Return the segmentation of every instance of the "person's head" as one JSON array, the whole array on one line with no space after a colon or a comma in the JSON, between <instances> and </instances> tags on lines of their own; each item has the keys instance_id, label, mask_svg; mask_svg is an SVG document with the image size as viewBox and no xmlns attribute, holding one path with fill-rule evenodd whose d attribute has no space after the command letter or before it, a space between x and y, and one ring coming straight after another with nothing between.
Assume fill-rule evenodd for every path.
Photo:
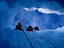
<instances>
[{"instance_id":1,"label":"person's head","mask_svg":"<svg viewBox=\"0 0 64 48\"><path fill-rule=\"evenodd\" d=\"M18 22L17 25L22 23Z\"/></svg>"},{"instance_id":2,"label":"person's head","mask_svg":"<svg viewBox=\"0 0 64 48\"><path fill-rule=\"evenodd\" d=\"M34 26L37 27L39 26Z\"/></svg>"},{"instance_id":3,"label":"person's head","mask_svg":"<svg viewBox=\"0 0 64 48\"><path fill-rule=\"evenodd\" d=\"M30 24L28 27L32 27Z\"/></svg>"},{"instance_id":4,"label":"person's head","mask_svg":"<svg viewBox=\"0 0 64 48\"><path fill-rule=\"evenodd\" d=\"M29 26L31 26L30 24Z\"/></svg>"}]
</instances>

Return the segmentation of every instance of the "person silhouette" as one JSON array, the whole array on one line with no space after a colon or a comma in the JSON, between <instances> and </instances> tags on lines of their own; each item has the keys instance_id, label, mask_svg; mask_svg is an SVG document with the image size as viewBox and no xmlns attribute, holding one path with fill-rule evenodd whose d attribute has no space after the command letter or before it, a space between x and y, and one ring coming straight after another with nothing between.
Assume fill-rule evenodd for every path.
<instances>
[{"instance_id":1,"label":"person silhouette","mask_svg":"<svg viewBox=\"0 0 64 48\"><path fill-rule=\"evenodd\" d=\"M33 27L30 25L29 25L26 30L27 31L33 31Z\"/></svg>"},{"instance_id":2,"label":"person silhouette","mask_svg":"<svg viewBox=\"0 0 64 48\"><path fill-rule=\"evenodd\" d=\"M22 30L23 32L22 25L20 22L18 22L15 28L17 30Z\"/></svg>"},{"instance_id":3,"label":"person silhouette","mask_svg":"<svg viewBox=\"0 0 64 48\"><path fill-rule=\"evenodd\" d=\"M36 27L35 25L34 30L39 31L39 29L37 25Z\"/></svg>"}]
</instances>

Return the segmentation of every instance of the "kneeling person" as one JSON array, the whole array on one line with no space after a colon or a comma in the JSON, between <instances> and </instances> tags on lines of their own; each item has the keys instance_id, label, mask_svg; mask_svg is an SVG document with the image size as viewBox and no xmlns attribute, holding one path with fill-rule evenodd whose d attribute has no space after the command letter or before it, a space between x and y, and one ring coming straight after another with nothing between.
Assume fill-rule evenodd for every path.
<instances>
[{"instance_id":1,"label":"kneeling person","mask_svg":"<svg viewBox=\"0 0 64 48\"><path fill-rule=\"evenodd\" d=\"M18 22L15 28L17 30L22 30L23 32L22 25L20 22Z\"/></svg>"},{"instance_id":2,"label":"kneeling person","mask_svg":"<svg viewBox=\"0 0 64 48\"><path fill-rule=\"evenodd\" d=\"M26 30L27 31L33 31L33 29L31 25L29 25Z\"/></svg>"},{"instance_id":3,"label":"kneeling person","mask_svg":"<svg viewBox=\"0 0 64 48\"><path fill-rule=\"evenodd\" d=\"M36 27L35 25L34 30L39 31L39 29L37 25Z\"/></svg>"}]
</instances>

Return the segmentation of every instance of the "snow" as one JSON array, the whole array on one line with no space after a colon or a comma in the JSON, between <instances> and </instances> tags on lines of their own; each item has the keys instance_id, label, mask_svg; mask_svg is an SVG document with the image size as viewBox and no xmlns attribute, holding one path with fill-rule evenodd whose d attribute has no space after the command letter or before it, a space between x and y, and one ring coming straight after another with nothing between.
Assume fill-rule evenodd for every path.
<instances>
[{"instance_id":1,"label":"snow","mask_svg":"<svg viewBox=\"0 0 64 48\"><path fill-rule=\"evenodd\" d=\"M11 44L9 47L10 48L11 46L16 47L17 45L17 48L20 48L18 47L23 48L30 48L30 45L26 39L26 38L23 32L19 31L12 30L7 28L8 29L4 29L4 31L1 31L3 40L6 40L3 44L4 45L0 46L0 47L1 48L1 47L6 48L4 44L6 44L8 48L8 45L7 43L5 43L7 40L9 42L9 44ZM0 42L0 44L1 44L1 43ZM5 47L3 47L3 46L4 46Z\"/></svg>"},{"instance_id":2,"label":"snow","mask_svg":"<svg viewBox=\"0 0 64 48\"><path fill-rule=\"evenodd\" d=\"M64 16L64 12L62 12L58 11L45 8L39 8L34 7L30 8L24 8L24 10L29 11L33 11L37 10L42 13L50 14L54 13L55 14L62 15L63 14Z\"/></svg>"},{"instance_id":3,"label":"snow","mask_svg":"<svg viewBox=\"0 0 64 48\"><path fill-rule=\"evenodd\" d=\"M53 32L52 31L50 32L50 31L49 32L36 32L34 31L34 32L28 32L28 31L25 31L26 34L30 42L31 42L32 45L34 48L54 48L54 46L55 46L56 48L61 48L61 47L64 48L64 33L63 32ZM10 48L11 47L11 48L14 48L15 47L15 48L31 48L31 46L30 43L28 41L25 35L24 32L18 30L10 29L10 28L7 28L2 30L2 29L0 33L1 35L0 36L1 39L0 41L2 42L0 43L1 46L0 46L1 48L6 48L7 47L7 48ZM1 43L3 43L1 44ZM54 44L52 45L52 44ZM55 45L53 46L53 45ZM7 45L7 46L6 46Z\"/></svg>"},{"instance_id":4,"label":"snow","mask_svg":"<svg viewBox=\"0 0 64 48\"><path fill-rule=\"evenodd\" d=\"M28 0L21 1L23 0L18 0L18 2L16 1L17 2L13 1L9 1L8 3L8 0L4 1L5 0L1 1L0 2L0 21L1 19L0 24L0 48L31 48L32 45L33 47L34 48L56 48L54 47L59 48L64 48L64 12L64 8L56 2L51 1L53 2L41 2L43 3L34 2L37 0L32 1L34 0L26 1ZM38 32L33 31L35 32L29 32L25 31L26 35L25 36L24 32L18 30L14 30L14 27L16 26L14 26L17 22L18 21L20 20L21 24L22 22L23 28L24 29L26 29L27 26L31 24L32 26L36 26L36 25L41 29L51 29L53 30L42 30ZM28 36L29 41L27 40L26 36L27 34L27 38ZM57 30L54 30L52 29L56 29ZM30 40L31 44L29 43ZM62 25L63 27L61 27ZM58 27L60 28L57 28Z\"/></svg>"},{"instance_id":5,"label":"snow","mask_svg":"<svg viewBox=\"0 0 64 48\"><path fill-rule=\"evenodd\" d=\"M64 26L60 27L59 27L55 30L58 31L64 31Z\"/></svg>"}]
</instances>

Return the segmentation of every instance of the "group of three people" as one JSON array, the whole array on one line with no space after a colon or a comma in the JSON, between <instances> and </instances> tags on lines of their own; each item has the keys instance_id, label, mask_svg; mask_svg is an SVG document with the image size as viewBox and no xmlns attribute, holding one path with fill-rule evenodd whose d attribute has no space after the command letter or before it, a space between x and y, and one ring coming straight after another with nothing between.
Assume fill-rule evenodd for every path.
<instances>
[{"instance_id":1,"label":"group of three people","mask_svg":"<svg viewBox=\"0 0 64 48\"><path fill-rule=\"evenodd\" d=\"M25 31L22 29L22 24L19 22L18 22L15 28L17 30ZM27 31L33 31L33 27L30 25L29 25L26 30ZM37 25L36 27L35 25L34 30L39 31L39 29Z\"/></svg>"}]
</instances>

